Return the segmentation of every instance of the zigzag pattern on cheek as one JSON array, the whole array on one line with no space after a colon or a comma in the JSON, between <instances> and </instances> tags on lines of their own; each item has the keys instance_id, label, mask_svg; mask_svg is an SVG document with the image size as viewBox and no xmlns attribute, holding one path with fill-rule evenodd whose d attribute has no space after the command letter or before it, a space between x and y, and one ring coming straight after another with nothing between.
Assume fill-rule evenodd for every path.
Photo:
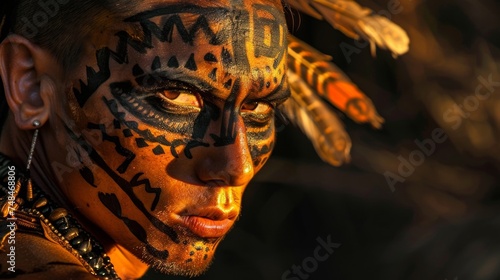
<instances>
[{"instance_id":1,"label":"zigzag pattern on cheek","mask_svg":"<svg viewBox=\"0 0 500 280\"><path fill-rule=\"evenodd\" d=\"M145 217L149 220L154 227L168 236L174 243L180 243L178 235L173 228L161 221L150 213L146 208L143 201L138 198L132 189L137 186L137 180L136 176L131 183L122 177L112 169L92 146L85 140L83 136L77 136L69 127L65 127L68 134L81 148L88 152L90 159L110 177L124 192L129 198L138 210L142 212Z\"/></svg>"}]
</instances>

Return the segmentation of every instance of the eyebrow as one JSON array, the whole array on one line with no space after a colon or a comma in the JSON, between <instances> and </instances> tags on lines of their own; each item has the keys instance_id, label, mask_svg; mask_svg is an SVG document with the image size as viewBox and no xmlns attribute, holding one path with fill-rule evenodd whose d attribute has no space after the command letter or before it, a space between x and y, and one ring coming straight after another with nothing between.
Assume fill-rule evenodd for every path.
<instances>
[{"instance_id":1,"label":"eyebrow","mask_svg":"<svg viewBox=\"0 0 500 280\"><path fill-rule=\"evenodd\" d=\"M186 79L180 81L188 84L194 87L199 90L203 97L208 98L213 101L216 100L223 102L227 100L220 97L216 94L219 90L200 79L196 77L182 76ZM283 78L283 82L275 89L271 92L265 96L261 97L254 98L250 98L251 95L248 95L246 99L250 101L264 101L270 103L280 103L285 101L291 96L291 92L289 86L285 86L286 82L285 83L286 78Z\"/></svg>"},{"instance_id":2,"label":"eyebrow","mask_svg":"<svg viewBox=\"0 0 500 280\"><path fill-rule=\"evenodd\" d=\"M133 16L129 17L124 20L126 22L138 22L146 20L155 17L173 14L181 13L204 14L210 13L211 14L216 13L220 14L229 12L227 8L217 7L205 7L193 4L181 4L179 3L160 7L152 9L147 11L141 12Z\"/></svg>"},{"instance_id":3,"label":"eyebrow","mask_svg":"<svg viewBox=\"0 0 500 280\"><path fill-rule=\"evenodd\" d=\"M188 74L184 73L180 73L172 74L162 70L157 72L153 72L152 75L162 79L184 83L193 87L198 91L203 93L207 93L214 92L216 89L206 81L196 76L192 76Z\"/></svg>"}]
</instances>

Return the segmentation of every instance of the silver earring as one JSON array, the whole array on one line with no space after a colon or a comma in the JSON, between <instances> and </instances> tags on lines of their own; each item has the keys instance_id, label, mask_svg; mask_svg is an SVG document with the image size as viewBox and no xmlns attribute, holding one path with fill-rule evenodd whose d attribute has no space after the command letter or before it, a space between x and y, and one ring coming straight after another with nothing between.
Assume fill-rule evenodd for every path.
<instances>
[{"instance_id":1,"label":"silver earring","mask_svg":"<svg viewBox=\"0 0 500 280\"><path fill-rule=\"evenodd\" d=\"M11 213L11 209L16 210L20 208L24 203L23 199L18 196L21 189L26 188L26 198L30 203L33 199L33 190L30 173L30 169L33 156L39 132L39 128L41 125L40 121L36 120L33 123L35 130L33 137L26 167L26 171L25 174L21 174L16 183L12 196L14 199L14 203L6 200L0 203L0 216L5 218Z\"/></svg>"},{"instance_id":2,"label":"silver earring","mask_svg":"<svg viewBox=\"0 0 500 280\"><path fill-rule=\"evenodd\" d=\"M27 189L27 199L30 203L33 199L33 190L30 173L30 169L37 140L39 131L39 128L41 125L40 121L36 120L33 123L33 125L36 129L34 133L28 158L26 169L26 176L23 181L26 185Z\"/></svg>"}]
</instances>

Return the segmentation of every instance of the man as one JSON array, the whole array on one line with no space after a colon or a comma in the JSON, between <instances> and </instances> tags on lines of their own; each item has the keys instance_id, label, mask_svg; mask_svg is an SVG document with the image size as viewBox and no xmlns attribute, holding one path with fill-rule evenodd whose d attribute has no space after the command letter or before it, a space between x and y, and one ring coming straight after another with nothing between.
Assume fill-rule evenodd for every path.
<instances>
[{"instance_id":1,"label":"man","mask_svg":"<svg viewBox=\"0 0 500 280\"><path fill-rule=\"evenodd\" d=\"M6 100L10 109L1 133L0 148L6 167L9 157L20 173L28 161L31 142L36 142L30 173L35 195L30 203L29 191L20 190L17 203L19 209L3 219L17 220L14 245L4 244L5 253L0 254L1 276L16 276L20 279L94 279L94 275L104 278L138 279L150 266L167 274L198 275L207 268L218 244L230 229L240 213L240 202L246 186L267 160L274 145L274 109L289 96L286 78L286 26L281 4L278 0L232 0L210 1L191 0L95 1L24 1L13 5L4 20L12 33L0 43L0 70ZM39 129L38 142L33 136L35 129ZM14 270L11 262L13 250L15 254Z\"/></svg>"}]
</instances>

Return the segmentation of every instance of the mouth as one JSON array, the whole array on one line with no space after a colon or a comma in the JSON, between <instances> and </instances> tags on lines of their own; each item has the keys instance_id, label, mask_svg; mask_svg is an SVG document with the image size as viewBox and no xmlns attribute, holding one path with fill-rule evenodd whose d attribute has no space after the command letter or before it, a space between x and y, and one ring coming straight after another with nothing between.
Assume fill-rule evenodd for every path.
<instances>
[{"instance_id":1,"label":"mouth","mask_svg":"<svg viewBox=\"0 0 500 280\"><path fill-rule=\"evenodd\" d=\"M190 213L185 215L179 215L178 218L182 226L186 228L194 234L200 237L205 238L220 238L227 234L234 224L237 216L237 211L225 212L216 207L211 209L202 209L194 213Z\"/></svg>"}]
</instances>

